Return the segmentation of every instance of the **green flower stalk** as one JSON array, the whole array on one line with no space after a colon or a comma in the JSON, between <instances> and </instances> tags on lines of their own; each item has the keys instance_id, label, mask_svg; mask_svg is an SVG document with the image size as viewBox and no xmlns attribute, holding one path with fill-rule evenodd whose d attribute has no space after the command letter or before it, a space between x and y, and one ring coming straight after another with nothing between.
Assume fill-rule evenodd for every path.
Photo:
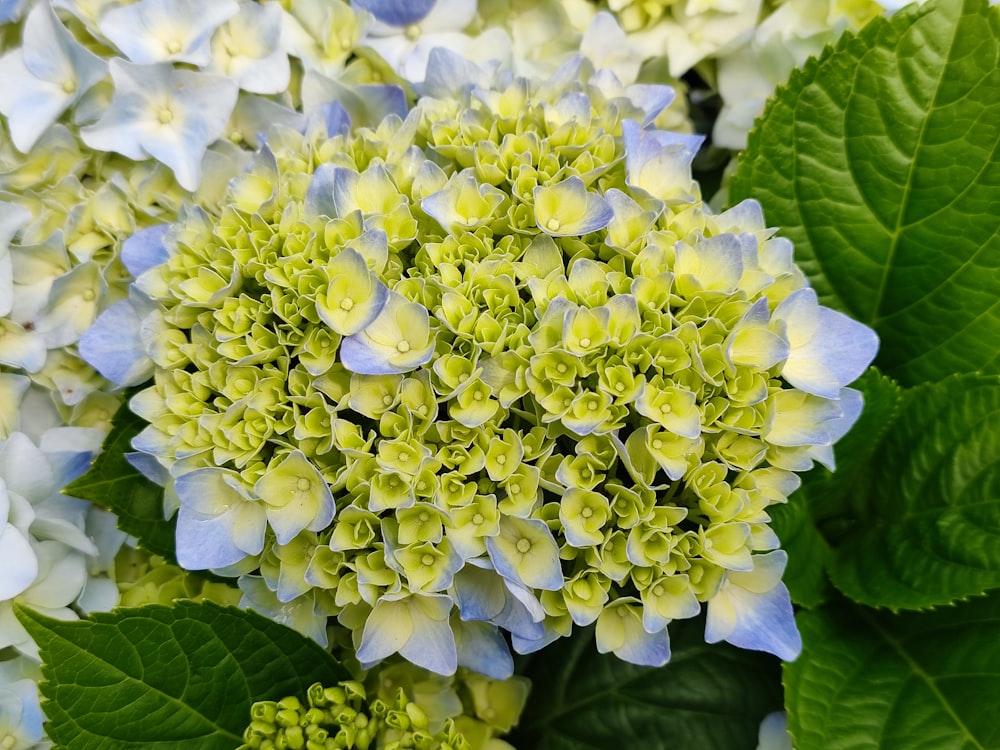
<instances>
[{"instance_id":1,"label":"green flower stalk","mask_svg":"<svg viewBox=\"0 0 1000 750\"><path fill-rule=\"evenodd\" d=\"M861 411L860 394L844 387L866 369L878 344L871 330L821 306L792 260L791 244L767 229L758 205L748 201L716 216L703 203L689 167L701 139L648 126L672 98L666 87L625 85L577 60L542 82L476 66L439 49L433 54L422 96L404 118L391 114L375 127L351 127L335 104L305 132L281 130L232 184L218 211L192 206L176 224L134 235L125 258L138 273L130 299L105 313L80 344L86 359L110 372L152 370L153 382L132 399L131 408L150 423L133 444L167 470L178 500L177 553L181 566L239 576L245 603L325 642L328 617L351 629L361 664L369 667L394 653L442 675L462 666L501 679L513 671L503 630L517 652L528 653L595 621L599 648L640 664L662 664L669 658L668 621L708 611L706 637L793 658L800 647L786 590L779 580L786 559L769 525L768 505L785 501L815 459L832 466L832 447ZM120 320L141 320L123 336Z\"/></svg>"}]
</instances>

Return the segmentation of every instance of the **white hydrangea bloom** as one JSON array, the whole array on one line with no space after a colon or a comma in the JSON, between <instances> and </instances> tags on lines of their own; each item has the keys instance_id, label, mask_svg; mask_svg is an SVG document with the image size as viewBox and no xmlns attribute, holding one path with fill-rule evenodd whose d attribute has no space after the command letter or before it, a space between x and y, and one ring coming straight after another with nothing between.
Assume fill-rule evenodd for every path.
<instances>
[{"instance_id":1,"label":"white hydrangea bloom","mask_svg":"<svg viewBox=\"0 0 1000 750\"><path fill-rule=\"evenodd\" d=\"M108 514L93 507L90 503L63 495L60 489L86 469L104 434L100 429L58 427L46 431L37 443L23 433L15 432L0 443L0 618L0 648L12 647L31 658L38 659L37 648L13 615L12 605L17 602L59 619L75 619L85 589L91 589L87 610L97 606L105 609L117 603L117 591L112 593L105 584L89 583L92 576L105 573L124 536L109 528Z\"/></svg>"}]
</instances>

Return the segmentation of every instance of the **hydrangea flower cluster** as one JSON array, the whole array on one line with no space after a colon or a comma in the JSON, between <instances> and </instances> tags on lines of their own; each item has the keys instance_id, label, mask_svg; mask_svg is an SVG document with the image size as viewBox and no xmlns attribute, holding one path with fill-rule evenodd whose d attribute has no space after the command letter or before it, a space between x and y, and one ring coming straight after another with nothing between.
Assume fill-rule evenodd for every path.
<instances>
[{"instance_id":1,"label":"hydrangea flower cluster","mask_svg":"<svg viewBox=\"0 0 1000 750\"><path fill-rule=\"evenodd\" d=\"M252 720L244 734L244 743L238 750L266 750L270 748L305 748L309 750L365 750L373 746L387 750L410 748L417 750L472 750L472 746L449 719L438 732L431 732L426 714L400 689L394 702L387 704L377 697L369 701L363 684L355 681L343 681L332 687L325 687L318 682L311 686L307 696L308 706L303 706L298 697L290 696L277 701L256 702L251 709Z\"/></svg>"},{"instance_id":2,"label":"hydrangea flower cluster","mask_svg":"<svg viewBox=\"0 0 1000 750\"><path fill-rule=\"evenodd\" d=\"M60 495L60 488L86 469L103 436L103 431L83 428L61 427L45 430L38 444L22 432L14 432L0 442L0 633L0 748L28 748L43 740L42 718L36 684L40 678L37 647L13 615L14 602L59 619L76 619L80 612L109 609L119 601L116 585L109 577L114 556L125 535L115 529L113 515L80 500ZM80 449L90 443L91 451Z\"/></svg>"},{"instance_id":3,"label":"hydrangea flower cluster","mask_svg":"<svg viewBox=\"0 0 1000 750\"><path fill-rule=\"evenodd\" d=\"M285 619L324 643L329 615L354 632L361 663L372 664L395 653L442 675L461 665L498 678L513 667L501 629L523 654L596 620L598 648L639 664L663 664L669 657L668 622L708 610L707 637L792 658L800 647L781 573L786 559L768 525L767 506L785 500L814 459L832 466L832 444L859 415L861 394L845 388L872 360L878 341L869 329L821 306L792 261L792 247L766 228L758 206L750 201L715 216L703 205L689 166L700 139L647 127L671 98L664 86L628 86L575 60L541 83L481 68L439 49L432 54L423 96L404 119L391 114L376 128L349 128L342 111L332 107L325 127L279 133L231 188L220 213L193 208L175 225L141 231L125 246L125 259L138 277L131 296L105 312L80 343L85 358L121 385L155 379L130 405L151 424L134 440L136 466L171 484L179 503L177 549L182 566L240 575L246 603L270 602Z\"/></svg>"}]
</instances>

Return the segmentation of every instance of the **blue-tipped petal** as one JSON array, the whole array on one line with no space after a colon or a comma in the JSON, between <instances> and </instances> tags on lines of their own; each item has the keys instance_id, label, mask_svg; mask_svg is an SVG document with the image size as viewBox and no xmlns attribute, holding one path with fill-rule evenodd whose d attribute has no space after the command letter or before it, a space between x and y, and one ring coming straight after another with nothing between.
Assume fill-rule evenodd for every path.
<instances>
[{"instance_id":1,"label":"blue-tipped petal","mask_svg":"<svg viewBox=\"0 0 1000 750\"><path fill-rule=\"evenodd\" d=\"M322 105L320 109L326 128L328 138L348 133L351 128L351 120L349 115L343 106L337 102Z\"/></svg>"},{"instance_id":2,"label":"blue-tipped petal","mask_svg":"<svg viewBox=\"0 0 1000 750\"><path fill-rule=\"evenodd\" d=\"M482 569L467 565L454 576L454 587L461 618L466 621L490 621L502 612L506 602L507 595L502 578L491 569Z\"/></svg>"},{"instance_id":3,"label":"blue-tipped petal","mask_svg":"<svg viewBox=\"0 0 1000 750\"><path fill-rule=\"evenodd\" d=\"M120 386L126 387L140 384L152 376L154 367L142 344L140 333L141 314L131 299L125 299L113 305L102 313L91 327L84 333L79 342L80 356L108 379Z\"/></svg>"},{"instance_id":4,"label":"blue-tipped petal","mask_svg":"<svg viewBox=\"0 0 1000 750\"><path fill-rule=\"evenodd\" d=\"M511 640L512 646L516 653L523 655L537 652L557 640L561 637L560 633L551 627L543 627L540 622L539 625L542 629L540 636L533 638L527 638L519 634L512 633Z\"/></svg>"},{"instance_id":5,"label":"blue-tipped petal","mask_svg":"<svg viewBox=\"0 0 1000 750\"><path fill-rule=\"evenodd\" d=\"M167 261L169 255L164 242L164 238L171 224L159 224L138 231L124 242L121 249L121 259L132 277L136 278L146 271Z\"/></svg>"},{"instance_id":6,"label":"blue-tipped petal","mask_svg":"<svg viewBox=\"0 0 1000 750\"><path fill-rule=\"evenodd\" d=\"M513 660L505 639L494 625L483 622L454 622L453 626L458 659L458 665L493 679L504 680L512 676L514 667Z\"/></svg>"},{"instance_id":7,"label":"blue-tipped petal","mask_svg":"<svg viewBox=\"0 0 1000 750\"><path fill-rule=\"evenodd\" d=\"M403 27L417 23L427 16L435 4L437 0L352 0L352 6L364 9L371 13L377 20L389 25Z\"/></svg>"},{"instance_id":8,"label":"blue-tipped petal","mask_svg":"<svg viewBox=\"0 0 1000 750\"><path fill-rule=\"evenodd\" d=\"M556 237L584 235L607 227L614 217L614 209L602 196L588 190L583 180L575 175L555 184L544 186L536 186L533 192L537 227L547 234Z\"/></svg>"},{"instance_id":9,"label":"blue-tipped petal","mask_svg":"<svg viewBox=\"0 0 1000 750\"><path fill-rule=\"evenodd\" d=\"M235 545L226 517L205 515L182 505L178 513L176 531L176 553L178 564L188 570L204 570L223 567L237 563L247 557L246 553Z\"/></svg>"},{"instance_id":10,"label":"blue-tipped petal","mask_svg":"<svg viewBox=\"0 0 1000 750\"><path fill-rule=\"evenodd\" d=\"M399 651L400 655L417 665L441 675L453 675L458 667L456 642L449 620L449 616L454 604L447 595L415 595L409 596L410 610L414 630L409 640Z\"/></svg>"},{"instance_id":11,"label":"blue-tipped petal","mask_svg":"<svg viewBox=\"0 0 1000 750\"><path fill-rule=\"evenodd\" d=\"M557 591L564 584L558 545L546 523L537 519L524 519L512 517L501 517L500 535L486 538L486 546L491 561L499 574L505 578L530 588Z\"/></svg>"},{"instance_id":12,"label":"blue-tipped petal","mask_svg":"<svg viewBox=\"0 0 1000 750\"><path fill-rule=\"evenodd\" d=\"M625 89L630 101L642 110L644 114L643 126L649 125L658 115L672 103L675 97L675 91L671 86L656 84L632 84Z\"/></svg>"},{"instance_id":13,"label":"blue-tipped petal","mask_svg":"<svg viewBox=\"0 0 1000 750\"><path fill-rule=\"evenodd\" d=\"M345 368L353 373L367 375L401 374L409 371L409 368L403 368L392 365L388 359L388 351L383 347L379 347L362 332L344 338L341 343L340 350L341 361Z\"/></svg>"},{"instance_id":14,"label":"blue-tipped petal","mask_svg":"<svg viewBox=\"0 0 1000 750\"><path fill-rule=\"evenodd\" d=\"M407 642L413 634L413 623L410 608L404 601L387 600L383 598L377 602L365 623L360 646L356 656L363 665L371 665L399 651Z\"/></svg>"},{"instance_id":15,"label":"blue-tipped petal","mask_svg":"<svg viewBox=\"0 0 1000 750\"><path fill-rule=\"evenodd\" d=\"M474 87L485 86L487 77L484 71L474 63L458 54L443 47L436 47L430 52L424 81L420 88L421 94L435 98L465 100Z\"/></svg>"},{"instance_id":16,"label":"blue-tipped petal","mask_svg":"<svg viewBox=\"0 0 1000 750\"><path fill-rule=\"evenodd\" d=\"M138 452L129 452L124 454L125 460L135 469L147 479L156 484L162 487L166 485L170 477L169 472L157 461L155 457L146 453Z\"/></svg>"},{"instance_id":17,"label":"blue-tipped petal","mask_svg":"<svg viewBox=\"0 0 1000 750\"><path fill-rule=\"evenodd\" d=\"M878 351L879 339L873 330L839 312L818 305L815 291L807 287L792 293L774 311L773 320L783 322L791 345L791 352L781 372L782 377L797 388L821 397L834 399L838 397L839 389L857 379L868 367Z\"/></svg>"},{"instance_id":18,"label":"blue-tipped petal","mask_svg":"<svg viewBox=\"0 0 1000 750\"><path fill-rule=\"evenodd\" d=\"M318 166L311 179L304 201L304 212L306 217L326 216L331 218L337 216L333 195L334 188L335 174L338 168L334 164L326 163Z\"/></svg>"},{"instance_id":19,"label":"blue-tipped petal","mask_svg":"<svg viewBox=\"0 0 1000 750\"><path fill-rule=\"evenodd\" d=\"M760 594L737 588L729 592L730 601L737 614L735 625L723 636L723 628L729 625L713 617L712 601L709 602L705 636L706 642L713 643L722 640L741 648L771 653L786 661L793 661L801 653L802 641L794 620L794 614L788 591L783 583L768 592Z\"/></svg>"}]
</instances>

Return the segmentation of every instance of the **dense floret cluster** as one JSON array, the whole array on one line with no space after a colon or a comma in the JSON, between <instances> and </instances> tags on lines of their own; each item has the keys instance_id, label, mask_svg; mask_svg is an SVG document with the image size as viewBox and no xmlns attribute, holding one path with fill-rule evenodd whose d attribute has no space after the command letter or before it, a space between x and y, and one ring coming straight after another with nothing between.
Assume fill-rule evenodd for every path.
<instances>
[{"instance_id":1,"label":"dense floret cluster","mask_svg":"<svg viewBox=\"0 0 1000 750\"><path fill-rule=\"evenodd\" d=\"M139 232L123 251L138 278L131 297L108 310L80 343L85 357L121 384L154 381L130 403L151 425L133 442L145 471L173 485L179 505L177 544L181 565L241 575L246 601L324 640L328 615L354 631L362 664L396 653L444 675L462 665L496 677L511 673L503 630L516 651L529 652L596 620L598 647L640 664L662 664L669 658L668 621L709 611L707 637L793 657L799 645L781 575L784 561L766 511L798 487L795 472L832 459L831 445L858 416L861 395L843 387L866 368L877 344L870 330L820 306L793 262L790 242L772 236L752 201L714 216L702 203L689 166L700 140L647 127L671 98L664 86L628 86L575 60L545 82L480 69L440 49L432 54L423 96L404 119L391 115L374 128L351 128L335 106L322 127L274 136L246 174L234 180L220 213L191 208L179 223Z\"/></svg>"},{"instance_id":2,"label":"dense floret cluster","mask_svg":"<svg viewBox=\"0 0 1000 750\"><path fill-rule=\"evenodd\" d=\"M427 715L400 688L394 701L389 704L378 698L369 700L364 685L355 681L344 681L330 688L316 682L308 691L306 707L295 695L276 701L255 702L251 710L252 719L244 734L244 743L238 750L269 750L276 748L315 750L367 750L372 747L388 750L472 750L472 744L456 729L453 721L448 720L440 730L432 732Z\"/></svg>"}]
</instances>

